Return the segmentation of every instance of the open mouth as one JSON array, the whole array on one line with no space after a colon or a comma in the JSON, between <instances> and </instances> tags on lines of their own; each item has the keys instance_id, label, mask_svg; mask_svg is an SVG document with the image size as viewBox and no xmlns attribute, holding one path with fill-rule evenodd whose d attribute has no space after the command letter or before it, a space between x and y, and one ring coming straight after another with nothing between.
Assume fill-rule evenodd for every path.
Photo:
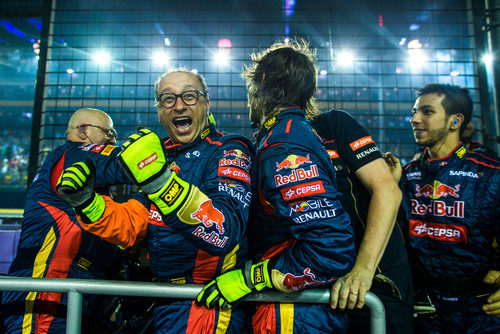
<instances>
[{"instance_id":1,"label":"open mouth","mask_svg":"<svg viewBox=\"0 0 500 334\"><path fill-rule=\"evenodd\" d=\"M173 119L173 124L176 129L180 132L184 132L189 131L190 128L192 124L192 120L190 117L184 116L185 117L180 117Z\"/></svg>"}]
</instances>

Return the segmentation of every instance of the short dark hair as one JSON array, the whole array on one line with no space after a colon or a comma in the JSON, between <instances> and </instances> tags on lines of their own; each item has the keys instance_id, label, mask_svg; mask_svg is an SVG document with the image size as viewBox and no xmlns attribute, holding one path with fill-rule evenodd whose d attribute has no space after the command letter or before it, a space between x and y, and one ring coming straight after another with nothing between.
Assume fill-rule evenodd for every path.
<instances>
[{"instance_id":1,"label":"short dark hair","mask_svg":"<svg viewBox=\"0 0 500 334\"><path fill-rule=\"evenodd\" d=\"M430 83L418 89L417 94L416 92L417 97L433 93L445 96L441 103L447 115L449 116L460 113L464 116L464 120L461 125L459 133L461 135L472 118L473 103L468 89L460 86L448 84Z\"/></svg>"},{"instance_id":2,"label":"short dark hair","mask_svg":"<svg viewBox=\"0 0 500 334\"><path fill-rule=\"evenodd\" d=\"M276 43L264 51L251 54L253 64L244 68L242 75L250 89L249 94L257 97L259 105L265 116L291 106L299 106L309 118L316 114L318 109L314 95L317 88L317 67L315 63L315 52L310 50L308 43L301 39L297 39L286 43Z\"/></svg>"},{"instance_id":3,"label":"short dark hair","mask_svg":"<svg viewBox=\"0 0 500 334\"><path fill-rule=\"evenodd\" d=\"M171 68L169 69L156 80L154 84L155 94L155 106L158 106L159 100L158 101L159 93L159 86L162 79L169 74L174 72L178 72L187 73L193 75L200 83L202 87L202 91L205 95L206 100L208 101L209 99L208 87L206 83L205 79L202 75L195 71L189 69L185 67L179 67L175 68Z\"/></svg>"}]
</instances>

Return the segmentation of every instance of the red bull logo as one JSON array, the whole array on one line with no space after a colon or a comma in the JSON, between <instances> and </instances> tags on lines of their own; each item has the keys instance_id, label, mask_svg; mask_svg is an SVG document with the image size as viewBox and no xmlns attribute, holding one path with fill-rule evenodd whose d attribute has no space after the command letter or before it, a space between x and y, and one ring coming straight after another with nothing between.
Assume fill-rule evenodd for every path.
<instances>
[{"instance_id":1,"label":"red bull logo","mask_svg":"<svg viewBox=\"0 0 500 334\"><path fill-rule=\"evenodd\" d=\"M286 274L283 280L283 284L287 289L295 291L302 290L305 286L316 285L324 283L315 279L315 275L311 271L309 267L304 270L304 275L296 276L290 273Z\"/></svg>"},{"instance_id":2,"label":"red bull logo","mask_svg":"<svg viewBox=\"0 0 500 334\"><path fill-rule=\"evenodd\" d=\"M275 175L274 177L276 186L278 187L286 184L304 180L314 178L319 176L317 165L313 164L315 165L311 165L309 169L300 168L292 171L287 175Z\"/></svg>"},{"instance_id":3,"label":"red bull logo","mask_svg":"<svg viewBox=\"0 0 500 334\"><path fill-rule=\"evenodd\" d=\"M224 234L224 230L223 223L225 220L223 213L213 206L211 201L212 200L208 199L201 204L196 211L190 215L192 218L197 220L207 227L211 227L214 223L217 229L220 234Z\"/></svg>"},{"instance_id":4,"label":"red bull logo","mask_svg":"<svg viewBox=\"0 0 500 334\"><path fill-rule=\"evenodd\" d=\"M443 216L450 217L463 218L465 205L464 201L454 201L453 206L447 206L445 202L437 200L433 200L429 205L419 203L416 199L410 199L411 207L411 213L418 215L424 215L428 214L436 216Z\"/></svg>"},{"instance_id":5,"label":"red bull logo","mask_svg":"<svg viewBox=\"0 0 500 334\"><path fill-rule=\"evenodd\" d=\"M280 163L276 162L276 168L277 166L276 172L277 172L283 169L295 169L305 163L311 163L309 153L306 157L294 155L290 155Z\"/></svg>"},{"instance_id":6,"label":"red bull logo","mask_svg":"<svg viewBox=\"0 0 500 334\"><path fill-rule=\"evenodd\" d=\"M455 187L451 187L445 184L438 181L434 180L433 185L427 184L422 187L416 184L416 189L415 196L418 197L425 196L423 197L428 197L432 199L437 199L441 197L445 197L450 196L457 198L459 198L458 192L460 188L460 185L455 185Z\"/></svg>"},{"instance_id":7,"label":"red bull logo","mask_svg":"<svg viewBox=\"0 0 500 334\"><path fill-rule=\"evenodd\" d=\"M231 156L232 156L249 161L250 163L251 159L250 156L249 156L240 150L239 149L236 149L232 150L227 150L229 151L224 150L224 157Z\"/></svg>"}]
</instances>

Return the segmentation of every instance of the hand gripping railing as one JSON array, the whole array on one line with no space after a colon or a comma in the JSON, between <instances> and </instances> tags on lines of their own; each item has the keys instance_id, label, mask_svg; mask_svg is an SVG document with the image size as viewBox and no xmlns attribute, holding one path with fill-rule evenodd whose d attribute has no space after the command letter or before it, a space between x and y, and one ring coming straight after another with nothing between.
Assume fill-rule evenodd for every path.
<instances>
[{"instance_id":1,"label":"hand gripping railing","mask_svg":"<svg viewBox=\"0 0 500 334\"><path fill-rule=\"evenodd\" d=\"M131 282L100 280L66 279L31 278L1 276L0 281L0 291L24 291L57 292L68 293L67 320L66 334L79 334L81 329L82 293L89 294L117 295L149 297L164 297L182 299L194 299L201 290L202 285L187 284L183 285L143 282ZM245 301L264 302L314 303L329 303L330 289L309 289L299 292L286 294L275 291L269 291L254 294L248 297ZM379 298L372 293L368 291L365 303L370 310L371 316L371 334L385 334L385 312L383 304Z\"/></svg>"}]
</instances>

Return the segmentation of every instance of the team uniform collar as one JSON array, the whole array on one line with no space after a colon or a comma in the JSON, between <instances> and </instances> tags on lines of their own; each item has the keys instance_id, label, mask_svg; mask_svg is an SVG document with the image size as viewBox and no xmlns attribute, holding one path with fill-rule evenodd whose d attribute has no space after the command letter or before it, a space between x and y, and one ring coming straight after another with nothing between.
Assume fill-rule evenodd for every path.
<instances>
[{"instance_id":1,"label":"team uniform collar","mask_svg":"<svg viewBox=\"0 0 500 334\"><path fill-rule=\"evenodd\" d=\"M291 106L293 107L288 107L275 114L272 114L266 118L266 119L260 126L258 131L254 135L256 139L257 143L263 138L265 138L280 121L285 118L288 118L292 115L297 115L301 116L305 118L305 116L301 109L297 106Z\"/></svg>"},{"instance_id":2,"label":"team uniform collar","mask_svg":"<svg viewBox=\"0 0 500 334\"><path fill-rule=\"evenodd\" d=\"M443 158L435 159L430 159L429 154L429 150L427 147L424 151L421 161L421 167L428 169L432 171L437 171L441 167L448 165L453 164L460 161L466 157L467 150L464 144L460 142L456 148L451 151L449 155Z\"/></svg>"}]
</instances>

